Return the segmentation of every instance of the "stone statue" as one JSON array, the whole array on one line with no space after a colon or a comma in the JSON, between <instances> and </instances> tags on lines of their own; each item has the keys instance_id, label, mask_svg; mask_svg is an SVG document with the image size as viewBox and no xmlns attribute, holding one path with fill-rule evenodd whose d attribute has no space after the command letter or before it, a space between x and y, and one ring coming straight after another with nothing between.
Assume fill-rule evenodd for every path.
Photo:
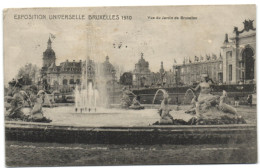
<instances>
[{"instance_id":1,"label":"stone statue","mask_svg":"<svg viewBox=\"0 0 260 168\"><path fill-rule=\"evenodd\" d=\"M22 86L19 82L19 78L18 80L14 80L10 82L9 83L9 87L7 93L5 97L5 109L6 107L5 115L7 118L7 120L15 120L43 122L49 122L52 120L47 119L43 116L42 109L42 104L44 100L44 91L39 91L37 95L37 99L34 95L34 93L37 89L38 88L33 88L32 86L26 89L22 88ZM29 110L29 114L26 113L25 109Z\"/></svg>"},{"instance_id":2,"label":"stone statue","mask_svg":"<svg viewBox=\"0 0 260 168\"><path fill-rule=\"evenodd\" d=\"M37 95L37 98L35 103L30 113L30 119L35 122L51 122L51 120L50 120L45 117L44 117L42 109L42 104L44 103L45 97L45 92L42 90L40 90Z\"/></svg>"},{"instance_id":3,"label":"stone statue","mask_svg":"<svg viewBox=\"0 0 260 168\"><path fill-rule=\"evenodd\" d=\"M140 96L136 95L133 99L131 106L128 108L136 110L144 109L144 105L143 107L140 103Z\"/></svg>"},{"instance_id":4,"label":"stone statue","mask_svg":"<svg viewBox=\"0 0 260 168\"><path fill-rule=\"evenodd\" d=\"M158 112L160 116L160 124L173 124L173 118L171 114L170 115L170 111L172 111L169 107L169 99L168 97L164 97L163 101L162 99L161 105L158 111Z\"/></svg>"},{"instance_id":5,"label":"stone statue","mask_svg":"<svg viewBox=\"0 0 260 168\"><path fill-rule=\"evenodd\" d=\"M158 111L160 117L160 120L153 124L156 125L173 124L173 118L171 114L170 115L170 111L172 111L169 106L169 102L170 100L169 95L165 89L158 89L156 93L155 94L153 101L154 104L156 97L160 91L161 92L163 93L163 99L161 103L160 108L159 107Z\"/></svg>"},{"instance_id":6,"label":"stone statue","mask_svg":"<svg viewBox=\"0 0 260 168\"><path fill-rule=\"evenodd\" d=\"M211 84L213 84L213 81L210 79L209 78L207 74L203 74L202 76L202 80L200 84L194 89L194 91L198 91L200 88L200 92L196 103L196 114L199 115L201 106L204 110L207 106L211 106L212 103L216 103L216 102L219 98L219 96L213 95L211 93Z\"/></svg>"},{"instance_id":7,"label":"stone statue","mask_svg":"<svg viewBox=\"0 0 260 168\"><path fill-rule=\"evenodd\" d=\"M21 88L22 86L18 80L13 79L13 80L9 82L9 87L7 93L7 94L5 97L5 109L6 107L5 116L8 117L10 119L14 119L23 120L26 118L22 111L23 106L24 108L25 95Z\"/></svg>"},{"instance_id":8,"label":"stone statue","mask_svg":"<svg viewBox=\"0 0 260 168\"><path fill-rule=\"evenodd\" d=\"M131 107L132 102L130 98L130 95L133 94L135 96L132 92L125 87L124 87L122 91L122 96L121 101L120 105L121 103L121 108L129 108L130 105Z\"/></svg>"},{"instance_id":9,"label":"stone statue","mask_svg":"<svg viewBox=\"0 0 260 168\"><path fill-rule=\"evenodd\" d=\"M240 31L239 32L238 27L234 27L234 31L233 31L237 36L245 31L249 32L247 31L252 30L256 30L253 26L253 24L254 20L252 20L248 19L250 20L246 20L242 23L244 24L244 29Z\"/></svg>"},{"instance_id":10,"label":"stone statue","mask_svg":"<svg viewBox=\"0 0 260 168\"><path fill-rule=\"evenodd\" d=\"M207 74L202 75L202 80L200 84L194 89L188 89L187 92L191 90L193 94L193 98L191 101L191 107L185 110L179 109L172 111L169 107L169 97L166 91L162 89L163 93L165 93L163 97L164 97L161 103L161 106L159 110L160 120L153 124L156 125L166 125L170 124L179 125L191 125L198 124L196 125L228 124L247 123L241 116L239 116L236 109L227 103L227 92L223 90L223 94L221 96L217 95L213 95L211 92L211 86L213 82L209 78ZM200 90L198 97L194 92ZM155 93L157 94L160 89Z\"/></svg>"}]
</instances>

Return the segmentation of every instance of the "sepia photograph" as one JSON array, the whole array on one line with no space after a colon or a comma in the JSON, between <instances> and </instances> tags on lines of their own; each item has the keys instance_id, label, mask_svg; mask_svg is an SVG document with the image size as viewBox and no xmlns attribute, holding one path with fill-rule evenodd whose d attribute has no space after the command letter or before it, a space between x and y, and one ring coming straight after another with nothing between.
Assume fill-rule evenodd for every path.
<instances>
[{"instance_id":1,"label":"sepia photograph","mask_svg":"<svg viewBox=\"0 0 260 168\"><path fill-rule=\"evenodd\" d=\"M3 10L3 42L4 98L5 162L7 167L94 166L156 165L241 164L257 164L257 107L256 22L256 5L187 5L185 6L148 6L37 8L7 8Z\"/></svg>"}]
</instances>

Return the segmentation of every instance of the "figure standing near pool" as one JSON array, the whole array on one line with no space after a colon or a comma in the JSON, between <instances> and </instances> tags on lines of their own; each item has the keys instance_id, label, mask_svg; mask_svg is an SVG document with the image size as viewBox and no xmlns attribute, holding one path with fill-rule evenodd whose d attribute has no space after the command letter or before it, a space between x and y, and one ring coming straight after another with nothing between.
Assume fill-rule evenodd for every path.
<instances>
[{"instance_id":1,"label":"figure standing near pool","mask_svg":"<svg viewBox=\"0 0 260 168\"><path fill-rule=\"evenodd\" d=\"M125 108L128 109L129 107L130 105L131 107L132 102L130 98L130 95L137 96L135 94L125 87L122 89L121 107L121 108Z\"/></svg>"},{"instance_id":2,"label":"figure standing near pool","mask_svg":"<svg viewBox=\"0 0 260 168\"><path fill-rule=\"evenodd\" d=\"M252 94L249 94L247 98L247 102L250 107L252 107Z\"/></svg>"},{"instance_id":3,"label":"figure standing near pool","mask_svg":"<svg viewBox=\"0 0 260 168\"><path fill-rule=\"evenodd\" d=\"M207 101L209 101L209 102L216 99L217 98L219 97L216 96L211 94L211 86L214 82L209 78L207 74L203 74L201 78L202 78L201 84L200 82L195 89L194 90L194 91L198 91L200 88L200 93L198 97L198 102L201 104Z\"/></svg>"},{"instance_id":4,"label":"figure standing near pool","mask_svg":"<svg viewBox=\"0 0 260 168\"><path fill-rule=\"evenodd\" d=\"M198 96L196 104L196 113L198 117L199 115L200 111L200 107L201 108L205 107L204 108L208 106L211 106L211 103L216 102L217 99L219 99L219 96L213 95L211 93L211 86L214 82L208 76L208 74L203 74L201 77L202 80L201 83L199 83L195 89L192 90L196 91L200 90L199 96Z\"/></svg>"},{"instance_id":5,"label":"figure standing near pool","mask_svg":"<svg viewBox=\"0 0 260 168\"><path fill-rule=\"evenodd\" d=\"M206 111L210 108L214 106L217 106L219 110L223 111L222 112L234 114L234 115L238 116L237 112L235 108L227 104L226 105L227 97L227 92L223 90L223 92L222 96L216 95L211 94L211 86L213 83L213 81L209 78L207 74L203 74L201 83L193 90L196 91L200 89L200 91L196 104L196 113L197 117L200 117L202 112Z\"/></svg>"},{"instance_id":6,"label":"figure standing near pool","mask_svg":"<svg viewBox=\"0 0 260 168\"><path fill-rule=\"evenodd\" d=\"M32 121L37 122L51 122L51 120L46 118L46 116L45 118L43 113L42 106L43 102L44 104L45 96L45 92L42 90L40 90L37 95L37 98L35 103L31 111L30 118Z\"/></svg>"}]
</instances>

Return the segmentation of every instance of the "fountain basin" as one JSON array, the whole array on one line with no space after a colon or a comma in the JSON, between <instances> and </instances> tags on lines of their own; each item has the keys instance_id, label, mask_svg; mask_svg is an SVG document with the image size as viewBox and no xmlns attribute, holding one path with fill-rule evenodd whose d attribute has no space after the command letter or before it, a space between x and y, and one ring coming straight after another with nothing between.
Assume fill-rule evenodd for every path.
<instances>
[{"instance_id":1,"label":"fountain basin","mask_svg":"<svg viewBox=\"0 0 260 168\"><path fill-rule=\"evenodd\" d=\"M6 140L37 142L47 142L70 143L104 144L216 144L231 143L256 142L256 125L252 124L247 124L239 125L241 124L227 125L187 125L155 126L106 126L102 127L80 126L76 126L46 123L33 123L27 122L7 121L5 124L5 130Z\"/></svg>"},{"instance_id":2,"label":"fountain basin","mask_svg":"<svg viewBox=\"0 0 260 168\"><path fill-rule=\"evenodd\" d=\"M155 106L147 107L143 110L124 110L115 108L107 109L98 108L96 112L86 112L80 113L75 111L74 107L65 107L43 108L45 117L52 119L52 123L36 123L17 121L6 121L5 126L6 140L38 142L80 143L107 144L192 144L208 144L235 143L250 142L248 141L256 142L256 112L255 108L242 107L238 108L238 111L241 116L244 116L248 124L209 125L151 125L159 119L158 111Z\"/></svg>"}]
</instances>

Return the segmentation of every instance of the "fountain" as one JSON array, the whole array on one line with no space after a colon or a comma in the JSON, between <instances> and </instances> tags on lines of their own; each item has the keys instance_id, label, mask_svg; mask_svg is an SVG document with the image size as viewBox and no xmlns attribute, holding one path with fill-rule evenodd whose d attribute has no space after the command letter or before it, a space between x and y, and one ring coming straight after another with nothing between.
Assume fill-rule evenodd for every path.
<instances>
[{"instance_id":1,"label":"fountain","mask_svg":"<svg viewBox=\"0 0 260 168\"><path fill-rule=\"evenodd\" d=\"M81 112L79 113L86 112L97 111L97 105L102 106L106 105L98 98L100 98L99 95L100 91L104 91L102 92L102 96L103 96L107 95L104 89L97 90L98 86L99 88L103 88L100 83L96 82L98 77L93 75L95 73L91 72L94 70L91 68L90 67L93 61L88 58L83 66L82 77L81 82L82 80L81 84L77 84L75 90L74 89L75 101L75 112Z\"/></svg>"},{"instance_id":2,"label":"fountain","mask_svg":"<svg viewBox=\"0 0 260 168\"><path fill-rule=\"evenodd\" d=\"M43 104L45 102L46 94L43 90L41 90L35 95L20 89L14 88L17 86L15 86L9 90L13 93L5 97L6 101L6 119L9 120L27 121L38 122L51 122L51 120L45 117L42 110Z\"/></svg>"},{"instance_id":3,"label":"fountain","mask_svg":"<svg viewBox=\"0 0 260 168\"><path fill-rule=\"evenodd\" d=\"M96 113L97 107L97 102L99 93L98 90L93 88L92 82L91 81L88 85L88 87L84 89L81 89L84 87L82 86L77 85L74 92L75 98L75 111L78 112L91 112L93 109Z\"/></svg>"},{"instance_id":4,"label":"fountain","mask_svg":"<svg viewBox=\"0 0 260 168\"><path fill-rule=\"evenodd\" d=\"M163 100L161 101L161 105L158 111L160 118L159 122L154 123L154 125L167 124L173 124L173 118L171 114L170 115L170 111L172 111L169 107L169 102L170 100L169 95L165 89L158 89L155 94L154 98L153 99L153 105L154 103L154 102L158 93L161 92L163 93Z\"/></svg>"},{"instance_id":5,"label":"fountain","mask_svg":"<svg viewBox=\"0 0 260 168\"><path fill-rule=\"evenodd\" d=\"M107 113L94 112L92 113L85 113L87 117L80 115L74 115L73 110L76 107L81 108L85 111L84 103L93 102L93 98L89 100L86 98L91 95L94 96L93 85L90 83L88 89L81 89L79 85L75 91L76 99L75 107L58 107L46 109L45 114L53 120L51 124L39 123L36 124L12 121L7 121L5 125L6 140L12 140L48 142L85 143L94 143L117 144L118 142L127 144L132 143L149 144L168 143L175 144L214 143L234 141L241 142L246 142L256 139L256 127L254 123L241 125L238 118L233 120L234 114L226 115L230 111L229 106L225 106L226 92L220 100L220 106L224 108L216 112L221 116L227 118L221 118L218 123L214 122L214 118L211 118L199 120L195 114L187 114L185 110L171 110L169 103L170 98L166 90L162 89L157 90L154 98L154 102L160 92L163 92L163 99L159 110L160 120L152 125L150 124L158 119L158 114L156 114L156 109L145 109L141 111L118 109L101 109L99 110ZM87 105L94 107L98 107L99 100L97 96L96 103ZM237 125L226 125L231 123L230 120ZM212 114L212 111L208 109L208 114ZM158 125L172 125L170 126L156 126ZM230 122L226 124L225 120ZM211 108L217 108L215 106Z\"/></svg>"},{"instance_id":6,"label":"fountain","mask_svg":"<svg viewBox=\"0 0 260 168\"><path fill-rule=\"evenodd\" d=\"M45 93L45 97L43 105L43 107L48 107L52 108L54 106L53 103L54 103L53 94L49 94Z\"/></svg>"},{"instance_id":7,"label":"fountain","mask_svg":"<svg viewBox=\"0 0 260 168\"><path fill-rule=\"evenodd\" d=\"M169 98L169 95L165 89L158 89L155 94L154 98L153 99L153 105L155 100L155 99L157 95L160 91L163 93L163 98Z\"/></svg>"},{"instance_id":8,"label":"fountain","mask_svg":"<svg viewBox=\"0 0 260 168\"><path fill-rule=\"evenodd\" d=\"M225 142L231 140L243 141L248 142L249 139L256 139L255 135L256 125L244 124L245 122L239 115L238 117L235 110L229 105L224 102L228 94L224 91L222 96L215 100L202 102L195 98L195 94L192 89L188 90L185 95L192 93L195 106L187 110L172 110L169 104L170 100L170 94L164 89L158 89L154 95L153 104L160 93L164 94L159 111L158 109L159 117L156 111L155 107L145 109L141 111L137 111L130 108L126 109L109 109L111 108L102 109L101 107L107 105L107 97L105 83L102 75L96 73L96 78L91 78L90 73L87 68L82 75L82 83L76 86L75 93L75 106L67 107L41 108L41 94L38 98L39 101L34 110L40 117L35 116L35 120L28 120L26 121L47 122L53 121L50 124L42 123L19 122L11 120L7 121L5 125L6 131L6 140L38 141L42 142L51 141L49 142L85 143L111 143L115 144L119 143L138 143L143 144L148 143L152 143L156 144L161 143L186 143L191 144L196 143L200 144L205 143ZM131 95L135 95L130 91L125 91ZM18 104L15 108L24 108ZM158 125L172 125L170 126L156 126ZM43 114L48 117L43 119ZM17 114L21 114L19 109ZM235 125L226 125L228 124L237 124Z\"/></svg>"},{"instance_id":9,"label":"fountain","mask_svg":"<svg viewBox=\"0 0 260 168\"><path fill-rule=\"evenodd\" d=\"M182 103L183 104L185 104L185 102L187 98L189 93L193 94L192 95L192 99L191 102L195 97L196 99L196 95L192 89L187 89L186 93L185 91L184 99Z\"/></svg>"},{"instance_id":10,"label":"fountain","mask_svg":"<svg viewBox=\"0 0 260 168\"><path fill-rule=\"evenodd\" d=\"M169 95L166 90L162 89L158 89L154 97L153 102L154 103L156 97L159 92L163 92L163 99L160 106L159 110L160 120L154 123L154 125L195 125L193 124L200 125L208 125L231 124L246 124L245 120L240 116L238 114L235 108L225 103L227 96L227 92L223 90L223 96L216 96L215 99L211 98L212 99L203 100L203 102L198 100L197 97L192 89L188 89L185 94L184 101L188 93L192 93L193 97L191 101L192 106L188 109L184 110L175 110L170 109L169 104L169 99L170 101Z\"/></svg>"},{"instance_id":11,"label":"fountain","mask_svg":"<svg viewBox=\"0 0 260 168\"><path fill-rule=\"evenodd\" d=\"M122 96L120 104L121 109L129 109L140 110L145 108L140 104L140 96L135 95L132 91L128 90L125 86L122 91ZM133 100L130 99L130 96L134 96Z\"/></svg>"},{"instance_id":12,"label":"fountain","mask_svg":"<svg viewBox=\"0 0 260 168\"><path fill-rule=\"evenodd\" d=\"M107 91L106 84L107 82L105 78L104 73L105 70L102 64L98 63L95 63L94 60L90 59L94 55L93 52L98 52L98 48L96 48L97 38L98 40L97 35L98 28L90 24L91 25L87 25L87 29L88 29L86 36L87 42L87 54L86 59L83 63L82 61L81 70L82 68L81 81L79 85L78 83L74 91L75 101L75 112L81 112L79 113L88 112L98 112L97 107L106 107L108 102L107 101ZM106 60L109 57L107 56Z\"/></svg>"}]
</instances>

